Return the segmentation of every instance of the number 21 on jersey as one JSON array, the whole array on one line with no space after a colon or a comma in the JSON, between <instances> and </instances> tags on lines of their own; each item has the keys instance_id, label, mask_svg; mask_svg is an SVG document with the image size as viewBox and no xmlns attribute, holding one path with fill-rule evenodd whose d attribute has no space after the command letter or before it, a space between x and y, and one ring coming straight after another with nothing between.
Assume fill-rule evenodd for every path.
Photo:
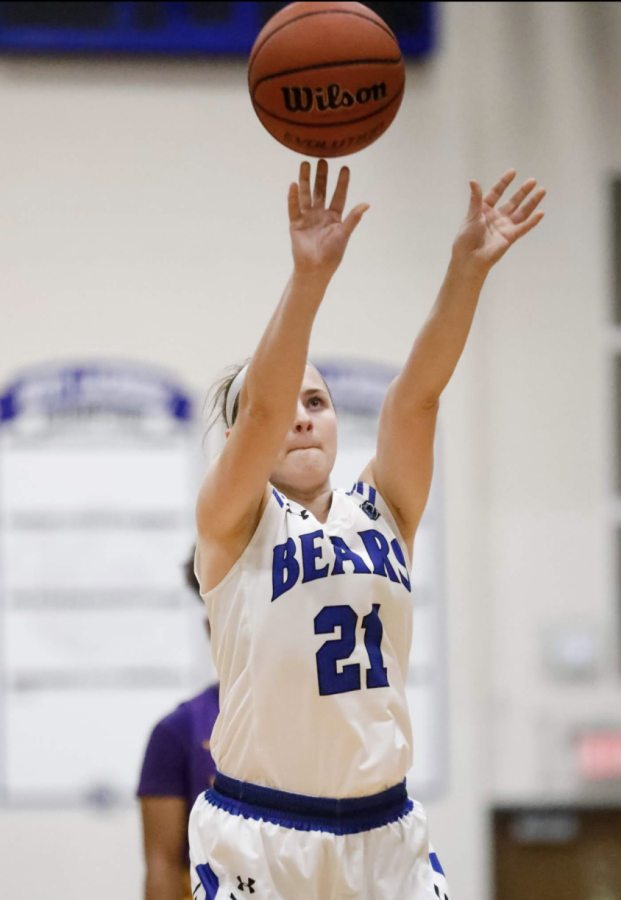
<instances>
[{"instance_id":1,"label":"number 21 on jersey","mask_svg":"<svg viewBox=\"0 0 621 900\"><path fill-rule=\"evenodd\" d=\"M339 626L341 631L340 639L325 642L316 654L318 681L320 695L329 695L361 690L361 667L357 664L344 665L340 673L337 668L337 662L348 659L356 648L356 629L359 617L349 605L325 606L314 620L315 634L333 634ZM389 686L387 670L384 666L381 648L383 628L379 615L380 604L373 604L372 611L361 620L365 634L364 641L369 660L370 666L366 671L366 686L369 689Z\"/></svg>"}]
</instances>

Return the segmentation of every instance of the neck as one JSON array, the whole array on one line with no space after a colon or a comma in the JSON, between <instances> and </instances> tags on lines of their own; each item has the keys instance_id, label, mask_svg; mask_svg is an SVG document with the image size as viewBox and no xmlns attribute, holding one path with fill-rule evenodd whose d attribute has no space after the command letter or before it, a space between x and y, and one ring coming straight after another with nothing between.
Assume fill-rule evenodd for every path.
<instances>
[{"instance_id":1,"label":"neck","mask_svg":"<svg viewBox=\"0 0 621 900\"><path fill-rule=\"evenodd\" d=\"M321 487L306 491L287 485L274 483L274 486L280 491L290 500L302 506L310 512L317 520L323 524L327 519L331 507L332 499L332 489L328 479Z\"/></svg>"}]
</instances>

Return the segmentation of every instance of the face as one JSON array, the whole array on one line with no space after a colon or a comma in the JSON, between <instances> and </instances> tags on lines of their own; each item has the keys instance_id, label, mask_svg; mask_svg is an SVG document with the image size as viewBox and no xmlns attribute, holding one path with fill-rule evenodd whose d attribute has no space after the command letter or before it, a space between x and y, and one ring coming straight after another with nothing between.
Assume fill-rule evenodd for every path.
<instances>
[{"instance_id":1,"label":"face","mask_svg":"<svg viewBox=\"0 0 621 900\"><path fill-rule=\"evenodd\" d=\"M292 492L303 496L321 489L329 483L329 478L335 461L337 445L337 427L336 414L324 381L315 368L307 365L299 397L295 419L278 456L270 481L285 493Z\"/></svg>"}]
</instances>

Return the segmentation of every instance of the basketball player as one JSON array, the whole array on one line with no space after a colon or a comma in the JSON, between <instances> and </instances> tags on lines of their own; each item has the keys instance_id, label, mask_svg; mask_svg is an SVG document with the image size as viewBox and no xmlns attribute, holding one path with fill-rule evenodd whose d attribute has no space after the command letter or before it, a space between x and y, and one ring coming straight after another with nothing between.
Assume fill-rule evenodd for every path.
<instances>
[{"instance_id":1,"label":"basketball player","mask_svg":"<svg viewBox=\"0 0 621 900\"><path fill-rule=\"evenodd\" d=\"M146 871L144 900L190 900L191 896L189 867L188 828L189 814L196 797L210 787L213 782L215 767L210 751L211 732L218 713L218 685L211 685L199 695L181 704L156 724L150 736L144 758L137 792L140 802L143 831ZM194 550L184 567L186 582L194 594L199 595L199 586L194 573ZM209 636L209 623L205 622L206 629Z\"/></svg>"},{"instance_id":2,"label":"basketball player","mask_svg":"<svg viewBox=\"0 0 621 900\"><path fill-rule=\"evenodd\" d=\"M294 265L292 276L250 362L221 390L228 441L208 472L197 501L198 544L195 567L211 622L214 659L221 681L221 711L211 739L217 770L214 788L198 798L189 821L194 896L200 900L269 900L445 900L449 891L438 859L430 846L424 809L406 796L405 777L412 764L412 739L405 690L412 629L411 562L414 539L430 490L434 436L439 400L462 354L485 278L511 245L537 225L544 214L536 210L545 193L530 178L507 203L498 203L516 173L511 169L483 196L479 183L472 181L469 210L455 240L446 279L403 369L389 389L382 409L376 452L348 494L329 485L337 438L335 410L322 377L307 361L311 329L329 283L368 205L360 204L343 218L350 171L342 167L330 206L326 206L327 162L319 161L313 190L307 161L289 192L289 213Z\"/></svg>"}]
</instances>

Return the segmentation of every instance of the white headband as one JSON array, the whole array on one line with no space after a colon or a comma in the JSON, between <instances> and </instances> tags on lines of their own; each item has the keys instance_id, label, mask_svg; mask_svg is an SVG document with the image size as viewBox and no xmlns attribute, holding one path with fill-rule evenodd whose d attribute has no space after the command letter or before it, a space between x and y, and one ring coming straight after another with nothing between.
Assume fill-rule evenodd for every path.
<instances>
[{"instance_id":1,"label":"white headband","mask_svg":"<svg viewBox=\"0 0 621 900\"><path fill-rule=\"evenodd\" d=\"M225 409L226 421L227 426L232 428L233 422L233 415L235 403L240 393L248 371L248 363L238 373L231 384L227 396Z\"/></svg>"},{"instance_id":2,"label":"white headband","mask_svg":"<svg viewBox=\"0 0 621 900\"><path fill-rule=\"evenodd\" d=\"M233 424L233 415L235 403L240 393L250 364L246 364L238 373L232 382L228 392L225 406L226 424L231 428ZM313 363L307 362L307 364L319 371Z\"/></svg>"}]
</instances>

